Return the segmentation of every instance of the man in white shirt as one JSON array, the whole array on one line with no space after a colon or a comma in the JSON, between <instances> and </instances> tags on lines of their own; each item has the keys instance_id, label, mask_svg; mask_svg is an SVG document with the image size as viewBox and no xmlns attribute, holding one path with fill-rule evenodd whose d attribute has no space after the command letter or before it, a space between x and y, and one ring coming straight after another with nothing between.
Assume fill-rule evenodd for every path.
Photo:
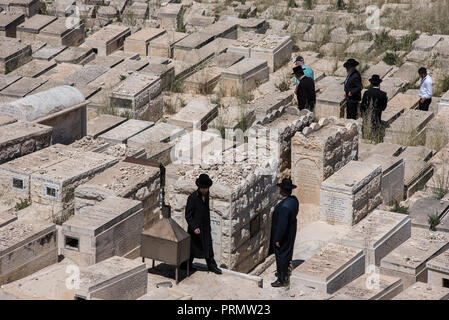
<instances>
[{"instance_id":1,"label":"man in white shirt","mask_svg":"<svg viewBox=\"0 0 449 320\"><path fill-rule=\"evenodd\" d=\"M433 86L433 81L431 77L427 74L427 72L426 68L422 67L418 69L419 78L420 76L421 80L419 94L419 110L428 111L429 107L430 104L432 100Z\"/></svg>"}]
</instances>

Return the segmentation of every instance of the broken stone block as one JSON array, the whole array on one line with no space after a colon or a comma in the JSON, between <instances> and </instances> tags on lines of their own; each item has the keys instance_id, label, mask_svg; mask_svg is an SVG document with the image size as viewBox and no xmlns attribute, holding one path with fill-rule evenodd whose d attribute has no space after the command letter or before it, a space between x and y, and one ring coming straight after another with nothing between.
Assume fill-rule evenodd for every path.
<instances>
[{"instance_id":1,"label":"broken stone block","mask_svg":"<svg viewBox=\"0 0 449 320\"><path fill-rule=\"evenodd\" d=\"M81 269L80 276L80 282L79 289L75 290L74 295L75 299L90 300L100 299L109 300L134 300L146 294L147 293L148 273L146 266L144 263L120 257L114 256L97 264Z\"/></svg>"},{"instance_id":2,"label":"broken stone block","mask_svg":"<svg viewBox=\"0 0 449 320\"><path fill-rule=\"evenodd\" d=\"M375 210L356 225L346 234L342 237L336 240L340 244L364 250L366 267L367 269L371 265L380 266L381 259L405 241L410 238L411 232L411 221L409 217L403 214L379 210Z\"/></svg>"},{"instance_id":3,"label":"broken stone block","mask_svg":"<svg viewBox=\"0 0 449 320\"><path fill-rule=\"evenodd\" d=\"M0 73L6 74L27 63L31 60L31 46L23 43L19 40L14 38L4 37L0 37Z\"/></svg>"},{"instance_id":4,"label":"broken stone block","mask_svg":"<svg viewBox=\"0 0 449 320\"><path fill-rule=\"evenodd\" d=\"M166 33L159 37L151 41L149 45L149 56L157 56L171 58L173 57L174 45L183 39L188 36L188 34L179 32L171 31L167 31Z\"/></svg>"},{"instance_id":5,"label":"broken stone block","mask_svg":"<svg viewBox=\"0 0 449 320\"><path fill-rule=\"evenodd\" d=\"M362 161L364 162L374 164L380 164L382 167L382 172L381 185L383 204L387 205L391 205L395 203L403 200L404 192L404 186L405 164L403 160L392 156L388 156L381 154L373 154Z\"/></svg>"},{"instance_id":6,"label":"broken stone block","mask_svg":"<svg viewBox=\"0 0 449 320\"><path fill-rule=\"evenodd\" d=\"M267 35L255 46L251 48L250 58L257 59L266 60L269 68L270 72L274 72L286 63L290 61L291 58L293 42L289 36L285 36Z\"/></svg>"},{"instance_id":7,"label":"broken stone block","mask_svg":"<svg viewBox=\"0 0 449 320\"><path fill-rule=\"evenodd\" d=\"M249 92L261 84L269 80L269 71L267 63L265 60L255 59L244 59L239 62L224 70L223 71L220 78L219 84L228 95L235 95L240 93Z\"/></svg>"},{"instance_id":8,"label":"broken stone block","mask_svg":"<svg viewBox=\"0 0 449 320\"><path fill-rule=\"evenodd\" d=\"M112 25L112 24L104 27L89 37L85 41L86 45L91 47L97 50L97 54L101 56L106 56L117 50L121 50L125 42L125 38L131 34L131 31L129 27L124 26Z\"/></svg>"},{"instance_id":9,"label":"broken stone block","mask_svg":"<svg viewBox=\"0 0 449 320\"><path fill-rule=\"evenodd\" d=\"M37 14L17 26L17 37L23 41L33 41L37 40L37 34L44 28L57 19L57 17L53 16Z\"/></svg>"},{"instance_id":10,"label":"broken stone block","mask_svg":"<svg viewBox=\"0 0 449 320\"><path fill-rule=\"evenodd\" d=\"M350 161L344 167L322 182L320 196L320 219L332 223L353 225L357 223L382 202L381 189L381 166L376 164L371 164L355 161Z\"/></svg>"},{"instance_id":11,"label":"broken stone block","mask_svg":"<svg viewBox=\"0 0 449 320\"><path fill-rule=\"evenodd\" d=\"M96 138L100 135L112 129L126 121L128 119L112 115L103 114L95 118L88 121L87 124L87 135Z\"/></svg>"},{"instance_id":12,"label":"broken stone block","mask_svg":"<svg viewBox=\"0 0 449 320\"><path fill-rule=\"evenodd\" d=\"M129 112L134 119L146 120L155 122L161 118L163 112L162 93L162 82L160 77L152 75L140 73L133 73L112 90L110 97L111 105L118 109L121 112Z\"/></svg>"},{"instance_id":13,"label":"broken stone block","mask_svg":"<svg viewBox=\"0 0 449 320\"><path fill-rule=\"evenodd\" d=\"M128 139L145 130L154 125L153 122L131 119L119 125L103 134L100 135L99 138L104 139L103 140L112 144L126 143Z\"/></svg>"},{"instance_id":14,"label":"broken stone block","mask_svg":"<svg viewBox=\"0 0 449 320\"><path fill-rule=\"evenodd\" d=\"M429 229L428 217L431 215L435 215L441 219L445 215L449 208L449 202L441 200L433 199L427 199L418 199L408 210L409 215L411 218L413 227L417 227L425 229Z\"/></svg>"},{"instance_id":15,"label":"broken stone block","mask_svg":"<svg viewBox=\"0 0 449 320\"><path fill-rule=\"evenodd\" d=\"M393 300L449 300L449 289L437 286L419 281L414 284L410 286L393 298Z\"/></svg>"},{"instance_id":16,"label":"broken stone block","mask_svg":"<svg viewBox=\"0 0 449 320\"><path fill-rule=\"evenodd\" d=\"M334 300L389 300L398 294L404 289L400 278L387 276L381 274L365 273L348 284L336 292L331 299Z\"/></svg>"},{"instance_id":17,"label":"broken stone block","mask_svg":"<svg viewBox=\"0 0 449 320\"><path fill-rule=\"evenodd\" d=\"M350 121L342 119L341 122L329 122L307 134L301 133L296 133L292 140L291 169L291 176L294 184L298 186L294 191L300 202L318 206L320 203L321 183L347 164L349 161L357 159L358 149L358 132L357 128L352 126ZM311 220L318 220L318 217L312 217Z\"/></svg>"},{"instance_id":18,"label":"broken stone block","mask_svg":"<svg viewBox=\"0 0 449 320\"><path fill-rule=\"evenodd\" d=\"M213 120L216 116L218 111L217 105L211 103L206 100L195 100L190 102L176 114L171 117L168 122L171 124L179 126L184 128L188 130L197 129L205 130L209 122Z\"/></svg>"},{"instance_id":19,"label":"broken stone block","mask_svg":"<svg viewBox=\"0 0 449 320\"><path fill-rule=\"evenodd\" d=\"M313 288L320 292L332 294L363 274L365 271L365 257L363 250L332 243L328 243L310 258L293 270L290 280L293 285L301 285Z\"/></svg>"},{"instance_id":20,"label":"broken stone block","mask_svg":"<svg viewBox=\"0 0 449 320\"><path fill-rule=\"evenodd\" d=\"M5 125L0 127L0 163L6 162L33 152L35 151L49 146L51 141L52 131L51 127L35 123L31 123L22 121L20 121Z\"/></svg>"},{"instance_id":21,"label":"broken stone block","mask_svg":"<svg viewBox=\"0 0 449 320\"><path fill-rule=\"evenodd\" d=\"M92 265L114 256L127 256L134 251L140 251L140 235L144 228L144 217L141 202L134 200L115 197L110 197L106 199L86 208L82 213L71 217L62 224L63 245L62 252L64 256L74 261L80 266L87 266Z\"/></svg>"},{"instance_id":22,"label":"broken stone block","mask_svg":"<svg viewBox=\"0 0 449 320\"><path fill-rule=\"evenodd\" d=\"M427 282L427 271L426 262L443 252L449 247L448 237L447 233L435 232L412 227L411 238L400 245L381 260L381 273L384 274L401 278L405 289L419 281Z\"/></svg>"},{"instance_id":23,"label":"broken stone block","mask_svg":"<svg viewBox=\"0 0 449 320\"><path fill-rule=\"evenodd\" d=\"M160 28L145 28L129 36L125 39L124 46L124 51L139 53L142 56L149 56L149 50L150 42L155 39L165 34L165 30Z\"/></svg>"},{"instance_id":24,"label":"broken stone block","mask_svg":"<svg viewBox=\"0 0 449 320\"><path fill-rule=\"evenodd\" d=\"M17 30L17 26L23 22L24 22L25 18L25 14L6 14L2 13L1 15L0 13L0 36L2 36L16 38Z\"/></svg>"},{"instance_id":25,"label":"broken stone block","mask_svg":"<svg viewBox=\"0 0 449 320\"><path fill-rule=\"evenodd\" d=\"M85 29L84 23L80 22L80 24L75 26L67 26L66 17L60 17L55 20L42 29L40 31L36 38L36 40L45 42L50 45L55 46L78 46L84 41L85 33L84 27Z\"/></svg>"},{"instance_id":26,"label":"broken stone block","mask_svg":"<svg viewBox=\"0 0 449 320\"><path fill-rule=\"evenodd\" d=\"M428 276L427 283L434 286L438 287L442 287L449 288L449 251L447 250L442 253L434 258L428 261L426 265L428 270Z\"/></svg>"},{"instance_id":27,"label":"broken stone block","mask_svg":"<svg viewBox=\"0 0 449 320\"><path fill-rule=\"evenodd\" d=\"M178 25L182 22L183 8L183 4L174 3L170 3L165 6L161 7L158 13L158 19L160 20L161 28L168 30L174 31L178 30Z\"/></svg>"},{"instance_id":28,"label":"broken stone block","mask_svg":"<svg viewBox=\"0 0 449 320\"><path fill-rule=\"evenodd\" d=\"M24 277L57 262L57 258L56 225L40 221L28 221L24 222L20 221L14 221L0 228L0 260L1 264L0 273L0 284L5 284Z\"/></svg>"}]
</instances>

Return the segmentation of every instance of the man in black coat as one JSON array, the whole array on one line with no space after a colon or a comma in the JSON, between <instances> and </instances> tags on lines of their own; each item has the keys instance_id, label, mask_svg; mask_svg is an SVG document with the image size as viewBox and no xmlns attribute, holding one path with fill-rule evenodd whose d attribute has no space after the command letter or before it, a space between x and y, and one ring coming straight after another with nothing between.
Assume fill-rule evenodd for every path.
<instances>
[{"instance_id":1,"label":"man in black coat","mask_svg":"<svg viewBox=\"0 0 449 320\"><path fill-rule=\"evenodd\" d=\"M347 69L347 76L344 83L344 87L346 103L347 113L347 119L357 119L358 105L361 99L361 92L363 88L361 76L359 72L356 68L359 64L356 60L351 58L346 61L343 66Z\"/></svg>"},{"instance_id":2,"label":"man in black coat","mask_svg":"<svg viewBox=\"0 0 449 320\"><path fill-rule=\"evenodd\" d=\"M188 232L191 236L191 244L190 248L191 252L190 257L190 268L193 268L192 264L194 258L205 259L209 270L217 274L222 274L222 271L218 268L214 258L210 221L209 196L209 189L212 185L212 181L207 174L201 174L196 181L198 189L189 196L186 204L185 217L188 224Z\"/></svg>"},{"instance_id":3,"label":"man in black coat","mask_svg":"<svg viewBox=\"0 0 449 320\"><path fill-rule=\"evenodd\" d=\"M363 96L360 108L364 122L371 121L371 125L374 130L379 131L381 127L381 117L382 111L386 110L388 99L386 92L380 90L380 84L383 80L375 73L369 80L371 84L371 88L366 91ZM370 119L367 118L370 117Z\"/></svg>"},{"instance_id":4,"label":"man in black coat","mask_svg":"<svg viewBox=\"0 0 449 320\"><path fill-rule=\"evenodd\" d=\"M307 109L313 112L316 100L315 87L314 81L311 77L306 77L302 68L302 66L298 66L293 69L293 73L298 82L295 92L297 97L298 107L301 111L303 109Z\"/></svg>"},{"instance_id":5,"label":"man in black coat","mask_svg":"<svg viewBox=\"0 0 449 320\"><path fill-rule=\"evenodd\" d=\"M288 286L289 282L289 266L292 260L294 244L296 236L297 226L297 217L299 206L299 202L296 197L292 195L292 190L297 187L292 184L292 179L284 178L280 184L277 184L282 199L275 207L272 218L271 235L269 255L274 252L276 259L277 273L276 271L277 280L271 284L274 287L281 287Z\"/></svg>"}]
</instances>

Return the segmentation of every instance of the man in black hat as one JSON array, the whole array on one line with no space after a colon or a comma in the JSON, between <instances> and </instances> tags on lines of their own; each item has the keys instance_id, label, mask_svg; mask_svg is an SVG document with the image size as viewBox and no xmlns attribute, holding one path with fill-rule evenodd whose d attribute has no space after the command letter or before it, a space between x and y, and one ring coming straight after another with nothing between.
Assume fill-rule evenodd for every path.
<instances>
[{"instance_id":1,"label":"man in black hat","mask_svg":"<svg viewBox=\"0 0 449 320\"><path fill-rule=\"evenodd\" d=\"M207 174L201 174L196 181L198 189L189 196L186 204L185 217L188 224L188 232L191 236L190 257L190 268L193 268L192 264L194 258L198 258L205 259L209 270L217 274L222 274L222 271L218 268L214 258L210 221L209 196L209 189L212 185L212 181Z\"/></svg>"},{"instance_id":2,"label":"man in black hat","mask_svg":"<svg viewBox=\"0 0 449 320\"><path fill-rule=\"evenodd\" d=\"M343 65L347 71L347 76L344 83L345 99L346 99L347 117L349 119L357 119L358 105L361 99L361 92L363 87L360 72L355 68L360 64L354 59L350 58Z\"/></svg>"},{"instance_id":3,"label":"man in black hat","mask_svg":"<svg viewBox=\"0 0 449 320\"><path fill-rule=\"evenodd\" d=\"M303 109L307 109L313 112L316 100L315 87L314 80L311 78L305 76L303 70L301 66L296 66L298 67L293 68L293 73L298 82L295 92L297 97L298 107L301 111Z\"/></svg>"},{"instance_id":4,"label":"man in black hat","mask_svg":"<svg viewBox=\"0 0 449 320\"><path fill-rule=\"evenodd\" d=\"M375 73L369 80L372 86L364 93L361 104L360 108L361 108L362 117L364 121L371 121L371 125L374 130L379 133L381 126L381 117L382 111L386 110L388 99L386 92L380 90L380 84L383 80ZM366 117L372 117L369 119Z\"/></svg>"},{"instance_id":5,"label":"man in black hat","mask_svg":"<svg viewBox=\"0 0 449 320\"><path fill-rule=\"evenodd\" d=\"M296 197L292 195L292 190L297 186L292 184L292 179L284 178L281 183L277 184L282 199L275 207L272 218L271 237L269 254L274 252L276 259L277 273L276 271L277 280L271 284L274 287L281 287L288 286L289 282L289 265L292 260L294 244L296 236L297 226L297 216L299 207L299 203Z\"/></svg>"}]
</instances>

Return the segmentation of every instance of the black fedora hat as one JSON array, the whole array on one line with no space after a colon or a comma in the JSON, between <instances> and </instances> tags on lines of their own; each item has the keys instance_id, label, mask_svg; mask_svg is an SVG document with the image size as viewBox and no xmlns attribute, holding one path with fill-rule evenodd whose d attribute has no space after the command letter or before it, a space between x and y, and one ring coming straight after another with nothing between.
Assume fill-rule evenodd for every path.
<instances>
[{"instance_id":1,"label":"black fedora hat","mask_svg":"<svg viewBox=\"0 0 449 320\"><path fill-rule=\"evenodd\" d=\"M343 66L345 67L343 68L346 68L355 67L359 65L359 62L352 58L349 59L345 62Z\"/></svg>"},{"instance_id":2,"label":"black fedora hat","mask_svg":"<svg viewBox=\"0 0 449 320\"><path fill-rule=\"evenodd\" d=\"M196 180L196 185L200 188L209 188L211 187L213 183L212 181L207 174L200 174L200 175Z\"/></svg>"},{"instance_id":3,"label":"black fedora hat","mask_svg":"<svg viewBox=\"0 0 449 320\"><path fill-rule=\"evenodd\" d=\"M383 81L380 77L379 75L375 74L369 79L369 82L374 85L378 85L379 84Z\"/></svg>"},{"instance_id":4,"label":"black fedora hat","mask_svg":"<svg viewBox=\"0 0 449 320\"><path fill-rule=\"evenodd\" d=\"M297 66L293 68L292 71L292 75L299 74L299 75L303 75L304 73L302 66Z\"/></svg>"},{"instance_id":5,"label":"black fedora hat","mask_svg":"<svg viewBox=\"0 0 449 320\"><path fill-rule=\"evenodd\" d=\"M281 183L279 183L276 185L282 189L289 190L295 189L297 186L293 184L291 179L287 178L284 178Z\"/></svg>"}]
</instances>

